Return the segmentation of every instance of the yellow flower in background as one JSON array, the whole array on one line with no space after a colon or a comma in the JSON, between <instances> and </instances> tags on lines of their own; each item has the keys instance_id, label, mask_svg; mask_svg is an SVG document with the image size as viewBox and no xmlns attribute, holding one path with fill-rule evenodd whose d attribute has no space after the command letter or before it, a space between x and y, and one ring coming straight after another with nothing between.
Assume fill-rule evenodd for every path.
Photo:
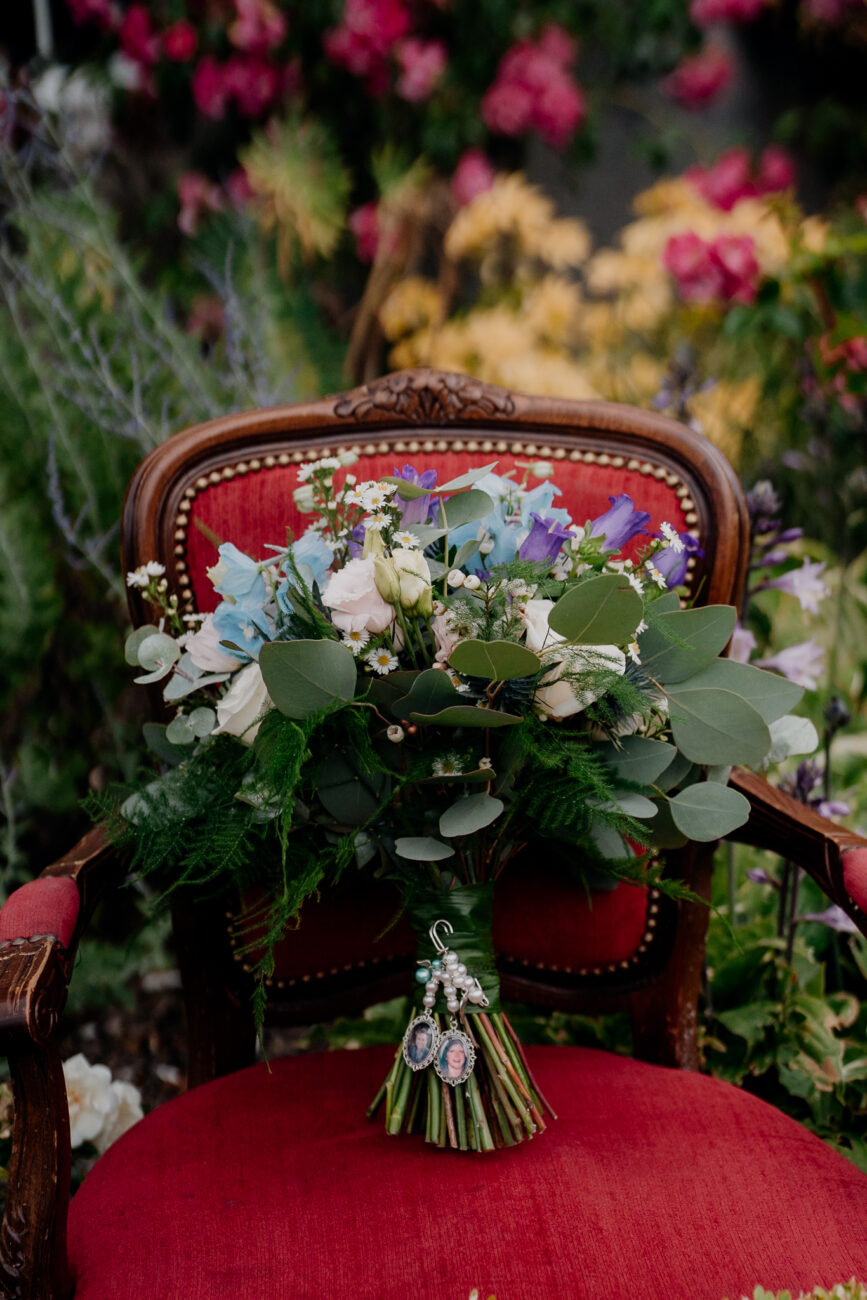
<instances>
[{"instance_id":1,"label":"yellow flower in background","mask_svg":"<svg viewBox=\"0 0 867 1300\"><path fill-rule=\"evenodd\" d=\"M559 269L582 264L590 250L590 238L586 226L578 219L558 219L552 202L519 173L498 175L490 189L479 195L457 213L445 236L444 249L447 257L454 261L469 259L480 261L487 260L498 251L497 245L504 241L512 244L516 252L524 257L535 258Z\"/></svg>"},{"instance_id":2,"label":"yellow flower in background","mask_svg":"<svg viewBox=\"0 0 867 1300\"><path fill-rule=\"evenodd\" d=\"M753 428L762 388L759 376L752 375L741 381L719 381L706 390L695 395L691 401L691 408L694 416L699 422L705 435L733 464L737 465L745 432Z\"/></svg>"},{"instance_id":3,"label":"yellow flower in background","mask_svg":"<svg viewBox=\"0 0 867 1300\"><path fill-rule=\"evenodd\" d=\"M487 372L480 377L510 388L539 395L584 400L597 399L602 395L592 384L581 366L553 349L531 349L521 354L502 359L485 368Z\"/></svg>"},{"instance_id":4,"label":"yellow flower in background","mask_svg":"<svg viewBox=\"0 0 867 1300\"><path fill-rule=\"evenodd\" d=\"M817 216L807 216L800 225L800 245L805 251L818 254L824 252L830 232L830 225L828 221Z\"/></svg>"},{"instance_id":5,"label":"yellow flower in background","mask_svg":"<svg viewBox=\"0 0 867 1300\"><path fill-rule=\"evenodd\" d=\"M410 276L397 284L384 301L378 312L380 324L387 339L394 341L432 324L441 318L445 306L442 294L435 284L419 276Z\"/></svg>"},{"instance_id":6,"label":"yellow flower in background","mask_svg":"<svg viewBox=\"0 0 867 1300\"><path fill-rule=\"evenodd\" d=\"M562 269L578 267L584 263L589 255L591 246L590 234L583 222L576 218L564 219L552 222L539 246L529 251L555 269Z\"/></svg>"},{"instance_id":7,"label":"yellow flower in background","mask_svg":"<svg viewBox=\"0 0 867 1300\"><path fill-rule=\"evenodd\" d=\"M561 277L548 274L525 297L522 310L523 317L532 332L542 338L555 343L570 339L577 331L582 303L582 294L578 285Z\"/></svg>"}]
</instances>

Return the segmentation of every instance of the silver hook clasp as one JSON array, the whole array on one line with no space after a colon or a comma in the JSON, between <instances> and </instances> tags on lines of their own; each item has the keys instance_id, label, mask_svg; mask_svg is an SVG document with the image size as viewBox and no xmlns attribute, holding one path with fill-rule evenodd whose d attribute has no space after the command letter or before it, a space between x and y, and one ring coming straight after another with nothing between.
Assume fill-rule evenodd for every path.
<instances>
[{"instance_id":1,"label":"silver hook clasp","mask_svg":"<svg viewBox=\"0 0 867 1300\"><path fill-rule=\"evenodd\" d=\"M442 953L446 951L446 946L440 939L437 933L438 927L444 927L449 934L453 933L453 927L449 921L445 919L439 919L429 928L429 935L434 948L438 953Z\"/></svg>"}]
</instances>

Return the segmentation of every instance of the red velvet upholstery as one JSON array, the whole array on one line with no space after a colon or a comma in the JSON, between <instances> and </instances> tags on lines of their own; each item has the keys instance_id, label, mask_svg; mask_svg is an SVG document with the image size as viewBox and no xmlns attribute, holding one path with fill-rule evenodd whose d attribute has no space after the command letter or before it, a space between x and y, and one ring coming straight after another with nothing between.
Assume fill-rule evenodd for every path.
<instances>
[{"instance_id":1,"label":"red velvet upholstery","mask_svg":"<svg viewBox=\"0 0 867 1300\"><path fill-rule=\"evenodd\" d=\"M50 934L55 936L64 946L68 946L77 922L80 902L78 889L74 881L66 877L45 877L30 881L12 893L0 911L0 941Z\"/></svg>"},{"instance_id":2,"label":"red velvet upholstery","mask_svg":"<svg viewBox=\"0 0 867 1300\"><path fill-rule=\"evenodd\" d=\"M505 957L534 964L541 960L554 969L576 971L628 960L642 942L647 924L647 894L643 888L622 884L609 891L594 892L590 895L539 865L532 868L534 887L532 907L527 907L526 878L514 864L499 881L495 897L494 934L496 950ZM334 889L322 889L320 896L305 903L299 928L290 930L275 952L274 978L286 980L332 971L326 954L337 952L346 967L398 957L413 961L416 942L405 916L393 924L401 900L394 886L348 876ZM262 900L261 891L249 891L245 901L251 910ZM245 941L251 941L256 931L246 932Z\"/></svg>"},{"instance_id":3,"label":"red velvet upholstery","mask_svg":"<svg viewBox=\"0 0 867 1300\"><path fill-rule=\"evenodd\" d=\"M287 524L298 537L309 525L310 518L299 512L291 496L297 485L297 466L269 468L211 485L198 493L192 505L192 526L188 531L186 558L199 610L212 610L219 601L205 572L218 559L212 537L231 542L258 560L270 557L265 545L285 542ZM681 530L686 527L680 502L672 486L636 471L564 460L556 463L555 481L563 494L554 504L568 508L577 524L606 511L610 497L624 491L632 495L637 507L651 512L653 530L665 519ZM358 479L393 473L396 464L412 463L418 468L437 467L441 483L471 468L498 461L496 473L503 473L527 457L493 453L470 453L428 454L421 452L365 456L351 469ZM647 539L637 538L633 550Z\"/></svg>"},{"instance_id":4,"label":"red velvet upholstery","mask_svg":"<svg viewBox=\"0 0 867 1300\"><path fill-rule=\"evenodd\" d=\"M867 849L853 849L843 855L843 870L845 887L849 897L867 914Z\"/></svg>"},{"instance_id":5,"label":"red velvet upholstery","mask_svg":"<svg viewBox=\"0 0 867 1300\"><path fill-rule=\"evenodd\" d=\"M867 1177L801 1127L761 1101L712 1079L584 1049L543 1048L530 1052L540 1085L561 1114L545 1135L515 1150L474 1156L427 1148L421 1139L391 1138L364 1117L365 1108L388 1067L390 1049L308 1056L259 1065L199 1088L152 1113L102 1156L71 1203L70 1245L77 1300L415 1300L466 1300L472 1287L499 1300L720 1300L752 1293L755 1283L798 1291L867 1273Z\"/></svg>"}]
</instances>

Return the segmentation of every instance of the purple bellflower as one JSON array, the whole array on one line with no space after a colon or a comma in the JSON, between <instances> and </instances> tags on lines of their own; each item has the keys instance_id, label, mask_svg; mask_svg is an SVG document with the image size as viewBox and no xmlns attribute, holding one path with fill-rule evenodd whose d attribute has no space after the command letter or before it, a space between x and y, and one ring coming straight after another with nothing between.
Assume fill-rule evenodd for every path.
<instances>
[{"instance_id":1,"label":"purple bellflower","mask_svg":"<svg viewBox=\"0 0 867 1300\"><path fill-rule=\"evenodd\" d=\"M678 533L680 547L673 544L663 548L652 556L653 567L664 578L668 589L676 588L684 582L690 555L704 556L704 552L699 543L698 539L689 533Z\"/></svg>"},{"instance_id":2,"label":"purple bellflower","mask_svg":"<svg viewBox=\"0 0 867 1300\"><path fill-rule=\"evenodd\" d=\"M646 532L646 525L651 521L651 515L647 512L636 510L632 498L628 495L623 493L615 497L609 497L611 505L608 511L591 521L588 537L601 539L602 549L606 551L620 551L637 533Z\"/></svg>"},{"instance_id":3,"label":"purple bellflower","mask_svg":"<svg viewBox=\"0 0 867 1300\"><path fill-rule=\"evenodd\" d=\"M518 550L518 559L524 560L553 563L560 551L564 541L572 540L574 533L555 518L544 518L535 512L531 512L532 523L530 531Z\"/></svg>"},{"instance_id":4,"label":"purple bellflower","mask_svg":"<svg viewBox=\"0 0 867 1300\"><path fill-rule=\"evenodd\" d=\"M395 500L400 501L402 509L401 523L404 530L413 524L425 523L436 514L439 504L438 498L421 496L408 501L400 497L399 488ZM419 474L413 466L406 464L402 470L394 467L394 476L410 484L426 489L431 489L435 485L437 477L437 469L428 469Z\"/></svg>"}]
</instances>

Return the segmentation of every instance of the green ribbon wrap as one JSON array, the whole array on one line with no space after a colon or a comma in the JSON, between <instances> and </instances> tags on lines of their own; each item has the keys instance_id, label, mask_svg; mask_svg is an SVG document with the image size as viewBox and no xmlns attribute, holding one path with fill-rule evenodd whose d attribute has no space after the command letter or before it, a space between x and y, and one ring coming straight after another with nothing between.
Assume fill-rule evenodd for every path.
<instances>
[{"instance_id":1,"label":"green ribbon wrap","mask_svg":"<svg viewBox=\"0 0 867 1300\"><path fill-rule=\"evenodd\" d=\"M434 922L446 919L454 930L450 935L443 926L438 932L440 940L455 953L471 975L477 978L490 1003L489 1007L483 1008L467 1002L464 1007L465 1014L483 1010L492 1013L499 1011L499 979L496 971L492 935L493 883L457 886L447 891L414 892L406 898L407 912L417 939L417 959L432 960L439 955L431 942L429 931ZM448 1015L441 989L434 1010Z\"/></svg>"}]
</instances>

